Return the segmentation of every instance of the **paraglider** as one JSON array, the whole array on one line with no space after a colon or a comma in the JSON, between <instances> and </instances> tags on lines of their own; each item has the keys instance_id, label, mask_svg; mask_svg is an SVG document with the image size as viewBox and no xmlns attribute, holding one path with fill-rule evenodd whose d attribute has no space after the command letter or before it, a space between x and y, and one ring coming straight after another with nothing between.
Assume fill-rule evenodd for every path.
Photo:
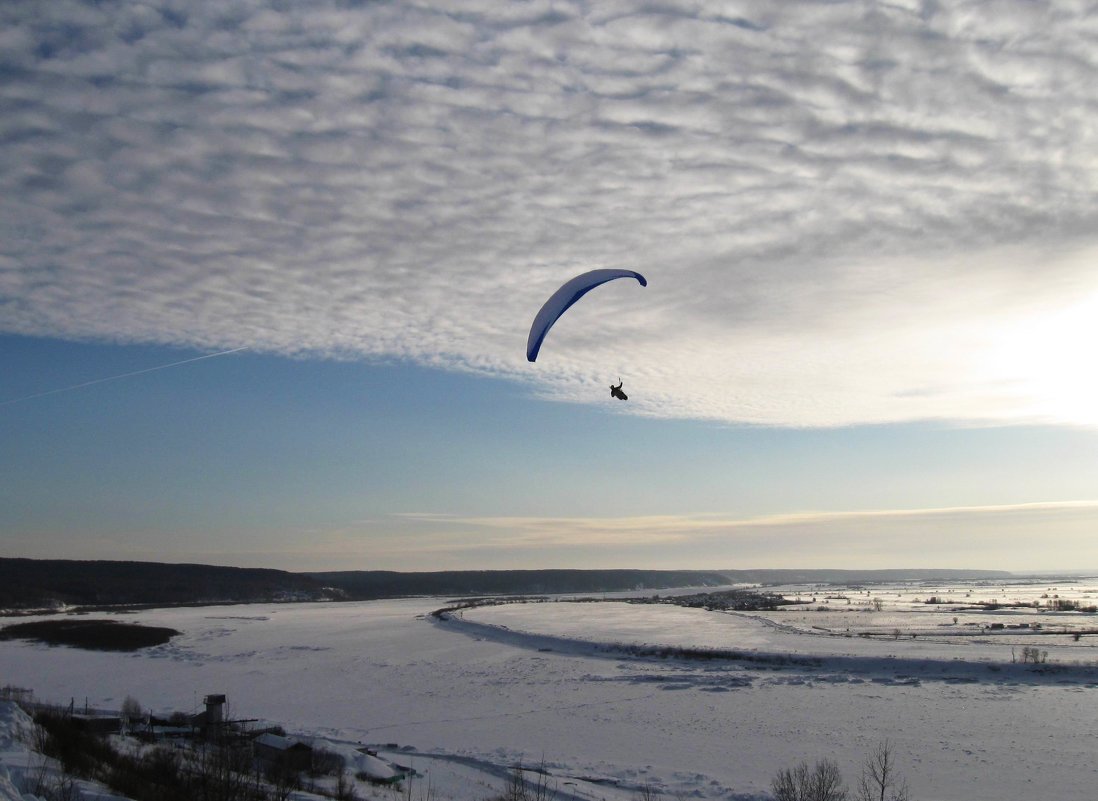
<instances>
[{"instance_id":1,"label":"paraglider","mask_svg":"<svg viewBox=\"0 0 1098 801\"><path fill-rule=\"evenodd\" d=\"M560 316L586 293L606 282L620 278L634 278L643 286L647 286L647 281L641 274L634 271L622 269L597 269L579 275L569 280L553 293L541 308L535 317L528 336L527 357L530 362L535 362L543 341L549 330Z\"/></svg>"}]
</instances>

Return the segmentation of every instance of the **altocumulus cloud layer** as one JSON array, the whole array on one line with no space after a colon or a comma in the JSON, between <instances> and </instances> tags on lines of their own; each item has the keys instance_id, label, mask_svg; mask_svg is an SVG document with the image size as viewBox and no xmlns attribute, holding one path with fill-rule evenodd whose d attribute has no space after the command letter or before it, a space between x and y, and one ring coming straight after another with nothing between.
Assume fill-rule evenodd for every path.
<instances>
[{"instance_id":1,"label":"altocumulus cloud layer","mask_svg":"<svg viewBox=\"0 0 1098 801\"><path fill-rule=\"evenodd\" d=\"M0 330L14 333L359 358L394 358L515 378L550 398L592 400L620 373L631 390L630 410L656 415L805 426L926 419L1095 423L1098 389L1078 368L1093 363L1098 205L1098 13L1084 2L756 2L355 4L234 2L10 2L0 3ZM649 289L607 285L554 329L535 367L523 359L527 325L545 297L567 277L592 267L629 267L649 276Z\"/></svg>"}]
</instances>

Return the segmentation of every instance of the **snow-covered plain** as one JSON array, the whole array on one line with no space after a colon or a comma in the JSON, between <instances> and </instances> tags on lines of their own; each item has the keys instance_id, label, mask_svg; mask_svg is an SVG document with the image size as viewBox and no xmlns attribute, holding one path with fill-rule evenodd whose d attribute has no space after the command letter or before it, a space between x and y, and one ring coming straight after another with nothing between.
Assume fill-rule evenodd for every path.
<instances>
[{"instance_id":1,"label":"snow-covered plain","mask_svg":"<svg viewBox=\"0 0 1098 801\"><path fill-rule=\"evenodd\" d=\"M1091 733L1098 716L1098 655L1086 634L1076 643L1070 630L1085 631L1093 616L1033 611L961 612L921 602L930 594L1008 600L1002 586L896 587L891 589L785 588L806 598L803 607L779 612L739 614L622 602L513 604L465 610L448 621L434 621L426 613L445 605L443 598L343 604L280 604L147 610L123 618L184 632L166 645L133 654L91 652L19 642L0 642L0 683L33 688L39 699L116 709L128 694L155 711L195 710L206 693L227 693L232 717L263 718L301 735L380 746L381 755L424 772L412 796L481 801L501 792L511 764L546 764L559 791L583 798L633 801L646 785L668 799L766 799L773 774L802 760L835 759L851 783L870 749L885 737L892 741L915 800L1093 799L1098 785L1098 742ZM632 655L622 644L736 650L738 659L692 660ZM1012 664L1011 653L1032 642L1049 652L1045 666ZM1098 585L1081 583L1056 593L1085 599ZM1038 582L1013 591L1037 599L1054 585ZM856 637L864 629L883 633L903 629L902 637ZM1022 621L1043 623L1041 631L1006 628ZM881 611L868 612L873 597L885 598ZM1005 622L1000 632L982 628L993 620Z\"/></svg>"}]
</instances>

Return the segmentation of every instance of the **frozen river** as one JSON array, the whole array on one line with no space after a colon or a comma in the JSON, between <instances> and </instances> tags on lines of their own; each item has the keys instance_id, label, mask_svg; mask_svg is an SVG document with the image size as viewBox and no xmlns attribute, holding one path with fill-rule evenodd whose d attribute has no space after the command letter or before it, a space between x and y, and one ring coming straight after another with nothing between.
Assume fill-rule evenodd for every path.
<instances>
[{"instance_id":1,"label":"frozen river","mask_svg":"<svg viewBox=\"0 0 1098 801\"><path fill-rule=\"evenodd\" d=\"M1098 743L1089 733L1098 717L1098 674L1084 667L1042 673L1009 664L1009 648L996 644L963 647L945 642L813 636L749 617L675 607L616 603L546 603L477 608L450 622L436 622L426 614L444 604L438 598L341 604L280 604L148 610L124 618L183 631L170 644L135 654L89 652L16 642L0 642L0 682L29 687L42 699L116 708L128 694L156 711L194 710L206 693L226 693L234 717L263 718L305 735L388 746L432 775L435 797L480 801L498 792L508 765L546 763L560 788L586 798L633 799L646 784L666 798L762 799L775 772L803 760L834 759L852 784L867 753L882 739L891 739L915 799L1085 799L1098 784ZM729 648L760 654L819 658L818 664L778 664L738 659L682 660L630 656L618 644Z\"/></svg>"}]
</instances>

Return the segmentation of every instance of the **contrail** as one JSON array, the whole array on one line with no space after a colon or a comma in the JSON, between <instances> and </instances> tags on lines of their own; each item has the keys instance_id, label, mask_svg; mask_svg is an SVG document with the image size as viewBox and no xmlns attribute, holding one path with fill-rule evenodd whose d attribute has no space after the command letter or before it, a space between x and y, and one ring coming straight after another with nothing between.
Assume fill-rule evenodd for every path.
<instances>
[{"instance_id":1,"label":"contrail","mask_svg":"<svg viewBox=\"0 0 1098 801\"><path fill-rule=\"evenodd\" d=\"M93 380L70 386L37 393L0 402L0 406L4 406L33 399L80 389L102 383L143 374L164 369L247 350L249 346L232 349L191 358L171 363Z\"/></svg>"}]
</instances>

